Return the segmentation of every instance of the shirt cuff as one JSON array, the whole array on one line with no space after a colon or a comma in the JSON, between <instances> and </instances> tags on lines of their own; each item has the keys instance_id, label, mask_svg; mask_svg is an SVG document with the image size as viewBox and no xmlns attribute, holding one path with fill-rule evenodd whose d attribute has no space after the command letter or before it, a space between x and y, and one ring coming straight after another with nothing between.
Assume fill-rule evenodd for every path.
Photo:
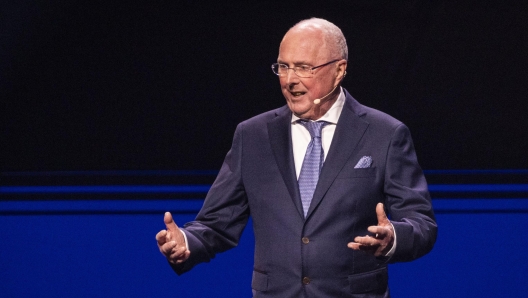
<instances>
[{"instance_id":1,"label":"shirt cuff","mask_svg":"<svg viewBox=\"0 0 528 298\"><path fill-rule=\"evenodd\" d=\"M182 232L185 242L186 249L188 252L189 248L188 242L186 234L183 229L180 228L179 230Z\"/></svg>"},{"instance_id":2,"label":"shirt cuff","mask_svg":"<svg viewBox=\"0 0 528 298\"><path fill-rule=\"evenodd\" d=\"M392 248L389 251L385 256L386 257L392 257L394 254L396 249L397 243L397 239L396 232L393 225L392 226L392 222L390 222L393 230L394 235L394 239Z\"/></svg>"}]
</instances>

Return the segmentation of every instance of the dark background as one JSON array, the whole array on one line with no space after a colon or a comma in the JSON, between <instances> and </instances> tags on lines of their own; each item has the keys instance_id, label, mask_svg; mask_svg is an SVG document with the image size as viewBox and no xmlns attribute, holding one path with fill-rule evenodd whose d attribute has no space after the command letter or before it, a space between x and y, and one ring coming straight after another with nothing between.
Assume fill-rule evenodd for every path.
<instances>
[{"instance_id":1,"label":"dark background","mask_svg":"<svg viewBox=\"0 0 528 298\"><path fill-rule=\"evenodd\" d=\"M285 32L299 20L315 16L328 19L341 28L347 38L349 49L348 75L343 84L361 103L385 111L410 126L422 167L426 169L518 169L528 167L526 156L528 120L527 87L527 3L522 1L366 1L295 2L139 1L29 1L4 1L0 14L0 71L2 171L218 169L229 147L236 124L252 116L285 104L277 80L269 65L276 61L280 41Z\"/></svg>"},{"instance_id":2,"label":"dark background","mask_svg":"<svg viewBox=\"0 0 528 298\"><path fill-rule=\"evenodd\" d=\"M528 292L526 257L527 238L514 227L522 227L528 220L528 158L527 82L528 52L528 1L400 1L360 0L310 2L306 1L116 1L0 0L0 296L6 297L250 297L254 239L251 228L246 228L239 246L177 278L157 249L153 235L164 227L161 215L169 209L179 225L194 219L229 147L238 122L284 104L277 77L270 72L283 34L295 23L311 16L326 18L340 27L347 38L350 52L348 74L343 84L360 102L393 115L411 128L420 162L426 175L439 228L438 240L432 252L414 262L389 265L391 294L395 297L521 297Z\"/></svg>"}]
</instances>

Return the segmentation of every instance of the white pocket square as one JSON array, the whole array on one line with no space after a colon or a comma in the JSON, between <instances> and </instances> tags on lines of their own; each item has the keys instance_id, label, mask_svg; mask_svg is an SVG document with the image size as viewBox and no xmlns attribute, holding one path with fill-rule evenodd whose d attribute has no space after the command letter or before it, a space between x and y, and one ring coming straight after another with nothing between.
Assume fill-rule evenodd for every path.
<instances>
[{"instance_id":1,"label":"white pocket square","mask_svg":"<svg viewBox=\"0 0 528 298\"><path fill-rule=\"evenodd\" d=\"M369 168L371 166L372 162L372 157L370 156L363 156L358 162L355 166L354 168Z\"/></svg>"}]
</instances>

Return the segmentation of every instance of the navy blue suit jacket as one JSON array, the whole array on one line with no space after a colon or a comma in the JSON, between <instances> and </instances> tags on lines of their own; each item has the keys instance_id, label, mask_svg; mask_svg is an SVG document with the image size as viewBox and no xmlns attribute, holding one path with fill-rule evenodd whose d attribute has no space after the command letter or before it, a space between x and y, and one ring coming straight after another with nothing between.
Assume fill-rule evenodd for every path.
<instances>
[{"instance_id":1,"label":"navy blue suit jacket","mask_svg":"<svg viewBox=\"0 0 528 298\"><path fill-rule=\"evenodd\" d=\"M252 286L254 297L388 297L387 263L414 260L430 251L435 241L437 228L425 179L417 160L409 130L405 125L388 115L360 104L345 90L346 100L306 218L303 213L295 170L291 139L291 111L285 106L259 115L239 124L230 150L196 220L184 225L191 253L190 258L180 266L172 266L179 275L201 262L207 262L218 253L236 246L249 217L252 217L255 240L255 250ZM377 258L362 251L353 251L346 245L356 237L369 234L366 227L377 224L375 209L378 202L384 203L397 235L397 246L394 255L389 260ZM370 168L354 169L355 164L364 156L371 156L373 161Z\"/></svg>"}]
</instances>

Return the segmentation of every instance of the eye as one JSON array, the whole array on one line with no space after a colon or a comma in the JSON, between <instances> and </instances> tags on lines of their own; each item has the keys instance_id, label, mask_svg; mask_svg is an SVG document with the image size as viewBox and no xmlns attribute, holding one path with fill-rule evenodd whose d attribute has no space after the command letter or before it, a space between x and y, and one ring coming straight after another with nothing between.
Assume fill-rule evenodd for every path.
<instances>
[{"instance_id":1,"label":"eye","mask_svg":"<svg viewBox=\"0 0 528 298\"><path fill-rule=\"evenodd\" d=\"M298 67L299 70L304 71L310 71L311 69L311 67L306 65L302 65Z\"/></svg>"},{"instance_id":2,"label":"eye","mask_svg":"<svg viewBox=\"0 0 528 298\"><path fill-rule=\"evenodd\" d=\"M283 70L287 70L288 68L288 66L284 64L278 64L279 68Z\"/></svg>"}]
</instances>

